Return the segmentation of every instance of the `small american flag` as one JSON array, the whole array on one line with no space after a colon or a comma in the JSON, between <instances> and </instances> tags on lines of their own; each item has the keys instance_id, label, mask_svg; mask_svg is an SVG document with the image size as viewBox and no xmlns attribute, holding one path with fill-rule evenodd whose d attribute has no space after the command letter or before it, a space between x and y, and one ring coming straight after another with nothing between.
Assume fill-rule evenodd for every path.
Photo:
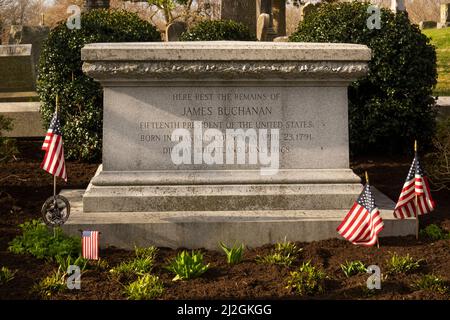
<instances>
[{"instance_id":1,"label":"small american flag","mask_svg":"<svg viewBox=\"0 0 450 320\"><path fill-rule=\"evenodd\" d=\"M43 144L42 148L46 153L40 167L44 170L55 176L57 176L67 181L67 176L65 164L63 143L60 123L56 112L52 119Z\"/></svg>"},{"instance_id":2,"label":"small american flag","mask_svg":"<svg viewBox=\"0 0 450 320\"><path fill-rule=\"evenodd\" d=\"M99 242L99 232L97 231L83 231L82 234L82 254L83 258L93 260L97 260L99 259L98 254L99 248L98 250Z\"/></svg>"},{"instance_id":3,"label":"small american flag","mask_svg":"<svg viewBox=\"0 0 450 320\"><path fill-rule=\"evenodd\" d=\"M407 177L394 211L394 216L398 219L403 219L409 217L416 217L416 209L415 198L417 195L417 202L418 214L421 215L428 213L434 210L435 206L435 202L432 198L427 178L420 164L417 152L411 166Z\"/></svg>"},{"instance_id":4,"label":"small american flag","mask_svg":"<svg viewBox=\"0 0 450 320\"><path fill-rule=\"evenodd\" d=\"M338 233L346 239L356 245L371 246L377 243L378 235L382 230L384 226L380 213L375 204L374 198L369 184L367 184L353 206L337 229Z\"/></svg>"}]
</instances>

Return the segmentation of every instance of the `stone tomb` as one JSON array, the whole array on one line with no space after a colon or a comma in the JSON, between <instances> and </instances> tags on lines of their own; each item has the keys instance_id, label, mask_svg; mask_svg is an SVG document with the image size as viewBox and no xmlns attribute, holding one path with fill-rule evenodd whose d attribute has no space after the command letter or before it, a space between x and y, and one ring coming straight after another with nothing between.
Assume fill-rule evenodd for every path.
<instances>
[{"instance_id":1,"label":"stone tomb","mask_svg":"<svg viewBox=\"0 0 450 320\"><path fill-rule=\"evenodd\" d=\"M0 92L20 92L33 91L35 87L35 69L31 50L33 45L29 44L30 45L4 45L0 46Z\"/></svg>"},{"instance_id":2,"label":"stone tomb","mask_svg":"<svg viewBox=\"0 0 450 320\"><path fill-rule=\"evenodd\" d=\"M218 241L241 241L252 247L284 239L309 241L337 237L336 228L361 191L360 179L349 168L348 111L347 88L350 83L367 73L371 52L366 46L345 44L228 42L138 43L91 44L82 49L83 71L101 83L104 89L103 163L86 191L73 191L64 193L72 200L75 210L65 228L68 232L77 233L79 228L94 228L102 230L105 243L131 248L134 244L176 247L197 247L216 248ZM401 225L391 219L385 231L385 235L414 233L414 224L402 221ZM244 143L233 136L239 129L248 136ZM243 150L244 160L238 161L238 150ZM185 134L182 139L173 135L176 129L179 134ZM250 141L257 143L253 150ZM217 134L213 140L211 133Z\"/></svg>"}]
</instances>

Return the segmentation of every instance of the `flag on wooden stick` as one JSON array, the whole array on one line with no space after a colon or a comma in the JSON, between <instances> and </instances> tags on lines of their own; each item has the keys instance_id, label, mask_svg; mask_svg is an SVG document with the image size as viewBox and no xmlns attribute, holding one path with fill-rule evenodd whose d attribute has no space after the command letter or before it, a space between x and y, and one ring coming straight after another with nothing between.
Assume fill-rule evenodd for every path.
<instances>
[{"instance_id":1,"label":"flag on wooden stick","mask_svg":"<svg viewBox=\"0 0 450 320\"><path fill-rule=\"evenodd\" d=\"M97 231L83 231L82 234L82 254L83 258L93 260L98 260L99 258L99 232Z\"/></svg>"},{"instance_id":2,"label":"flag on wooden stick","mask_svg":"<svg viewBox=\"0 0 450 320\"><path fill-rule=\"evenodd\" d=\"M60 123L58 118L58 114L56 111L52 119L43 144L42 150L46 151L43 162L41 163L40 167L44 170L55 176L57 176L67 181L67 176L65 164L63 142Z\"/></svg>"},{"instance_id":3,"label":"flag on wooden stick","mask_svg":"<svg viewBox=\"0 0 450 320\"><path fill-rule=\"evenodd\" d=\"M394 211L394 216L398 219L404 219L410 217L416 217L433 211L435 207L435 203L431 195L428 180L421 166L418 155L417 150L416 150L414 159L409 171L404 185Z\"/></svg>"},{"instance_id":4,"label":"flag on wooden stick","mask_svg":"<svg viewBox=\"0 0 450 320\"><path fill-rule=\"evenodd\" d=\"M378 243L378 235L382 230L384 226L380 213L375 204L375 202L370 186L367 180L367 183L359 197L353 206L337 229L338 233L346 239L356 245L371 246Z\"/></svg>"}]
</instances>

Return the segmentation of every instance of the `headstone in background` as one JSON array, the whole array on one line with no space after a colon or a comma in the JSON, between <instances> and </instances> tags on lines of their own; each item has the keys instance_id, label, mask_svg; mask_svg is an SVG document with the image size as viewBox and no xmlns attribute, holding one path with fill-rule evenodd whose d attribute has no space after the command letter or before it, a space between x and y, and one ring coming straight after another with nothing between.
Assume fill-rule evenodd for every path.
<instances>
[{"instance_id":1,"label":"headstone in background","mask_svg":"<svg viewBox=\"0 0 450 320\"><path fill-rule=\"evenodd\" d=\"M265 13L263 13L258 17L257 26L257 39L260 41L267 41L267 36L268 30L270 23L270 15Z\"/></svg>"},{"instance_id":2,"label":"headstone in background","mask_svg":"<svg viewBox=\"0 0 450 320\"><path fill-rule=\"evenodd\" d=\"M400 12L405 12L406 10L405 1L403 0L391 0L391 11L395 13Z\"/></svg>"},{"instance_id":3,"label":"headstone in background","mask_svg":"<svg viewBox=\"0 0 450 320\"><path fill-rule=\"evenodd\" d=\"M0 93L11 92L21 92L34 91L35 87L35 68L32 53L32 44L27 44L25 45L4 45L0 46Z\"/></svg>"},{"instance_id":4,"label":"headstone in background","mask_svg":"<svg viewBox=\"0 0 450 320\"><path fill-rule=\"evenodd\" d=\"M165 32L165 40L166 42L179 41L179 39L182 33L184 33L187 29L187 24L184 22L180 21L176 21L168 25Z\"/></svg>"},{"instance_id":5,"label":"headstone in background","mask_svg":"<svg viewBox=\"0 0 450 320\"><path fill-rule=\"evenodd\" d=\"M435 21L421 21L419 24L419 28L422 29L431 29L436 28L438 23Z\"/></svg>"},{"instance_id":6,"label":"headstone in background","mask_svg":"<svg viewBox=\"0 0 450 320\"><path fill-rule=\"evenodd\" d=\"M85 10L100 9L108 9L110 6L110 0L86 0L85 5Z\"/></svg>"},{"instance_id":7,"label":"headstone in background","mask_svg":"<svg viewBox=\"0 0 450 320\"><path fill-rule=\"evenodd\" d=\"M20 44L18 45L0 45L0 114L8 118L12 119L13 130L4 134L9 137L41 137L45 135L41 116L39 111L40 102L32 102L38 99L35 90L35 71L34 60L32 54L32 44Z\"/></svg>"},{"instance_id":8,"label":"headstone in background","mask_svg":"<svg viewBox=\"0 0 450 320\"><path fill-rule=\"evenodd\" d=\"M273 15L273 27L277 35L277 37L284 36L286 35L286 0L273 0L273 5L272 9Z\"/></svg>"},{"instance_id":9,"label":"headstone in background","mask_svg":"<svg viewBox=\"0 0 450 320\"><path fill-rule=\"evenodd\" d=\"M441 0L440 11L440 21L438 24L438 28L442 28L449 27L450 25L450 0Z\"/></svg>"},{"instance_id":10,"label":"headstone in background","mask_svg":"<svg viewBox=\"0 0 450 320\"><path fill-rule=\"evenodd\" d=\"M249 27L250 31L256 34L257 14L256 4L256 0L242 0L238 1L222 0L221 3L221 10L220 19L225 20L233 20L244 24Z\"/></svg>"},{"instance_id":11,"label":"headstone in background","mask_svg":"<svg viewBox=\"0 0 450 320\"><path fill-rule=\"evenodd\" d=\"M9 45L28 44L32 44L32 52L33 60L36 70L35 70L37 75L37 66L38 66L41 49L44 41L48 36L50 29L44 26L32 26L12 25L10 30L9 39Z\"/></svg>"}]
</instances>

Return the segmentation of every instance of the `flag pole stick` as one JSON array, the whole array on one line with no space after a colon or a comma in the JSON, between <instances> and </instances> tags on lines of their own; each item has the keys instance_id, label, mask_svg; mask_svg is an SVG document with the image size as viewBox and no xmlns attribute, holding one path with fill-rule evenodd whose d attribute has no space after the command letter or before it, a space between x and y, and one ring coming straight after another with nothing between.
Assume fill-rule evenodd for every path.
<instances>
[{"instance_id":1,"label":"flag pole stick","mask_svg":"<svg viewBox=\"0 0 450 320\"><path fill-rule=\"evenodd\" d=\"M418 203L418 199L416 191L415 193L415 206L416 224L416 240L420 239L419 238L419 216ZM417 140L415 140L414 146L415 158L417 154ZM414 178L415 180L415 177Z\"/></svg>"},{"instance_id":2,"label":"flag pole stick","mask_svg":"<svg viewBox=\"0 0 450 320\"><path fill-rule=\"evenodd\" d=\"M365 171L365 177L367 186L368 185L370 184L369 182L369 178L368 173L369 172ZM377 236L377 246L378 250L380 246L379 244L379 240Z\"/></svg>"},{"instance_id":3,"label":"flag pole stick","mask_svg":"<svg viewBox=\"0 0 450 320\"><path fill-rule=\"evenodd\" d=\"M55 206L56 204L56 175L54 175L53 184L53 193L55 201ZM59 95L56 95L56 115L58 118L59 106Z\"/></svg>"}]
</instances>

